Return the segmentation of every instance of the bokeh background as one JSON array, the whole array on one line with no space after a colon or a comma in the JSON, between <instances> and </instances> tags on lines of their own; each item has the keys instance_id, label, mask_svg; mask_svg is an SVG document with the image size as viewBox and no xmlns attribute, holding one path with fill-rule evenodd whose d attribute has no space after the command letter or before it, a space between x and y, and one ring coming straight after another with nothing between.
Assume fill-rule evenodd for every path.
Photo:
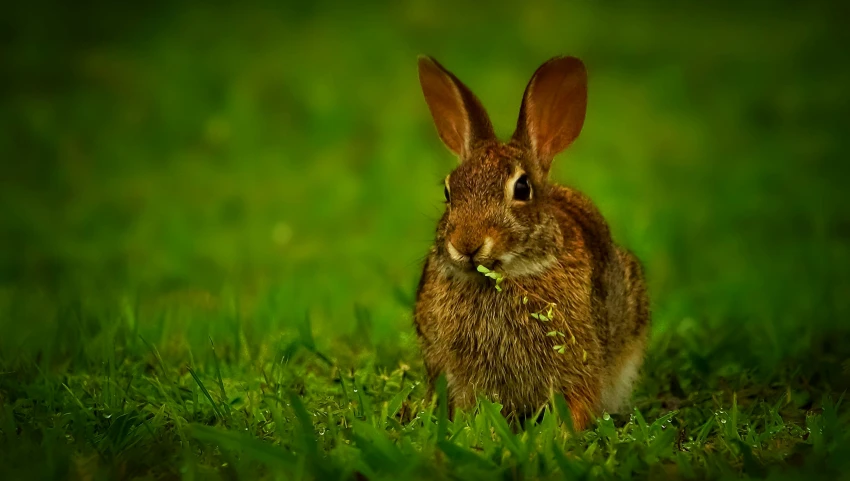
<instances>
[{"instance_id":1,"label":"bokeh background","mask_svg":"<svg viewBox=\"0 0 850 481\"><path fill-rule=\"evenodd\" d=\"M647 265L657 331L675 328L687 319L754 338L777 357L817 327L835 326L848 315L850 208L846 195L848 87L846 8L838 3L717 2L701 5L533 1L486 6L461 1L421 0L408 2L241 2L238 7L202 2L155 2L135 6L104 3L25 2L9 6L2 19L0 138L0 305L3 348L73 348L74 338L57 325L55 311L68 302L109 310L127 300L186 312L160 327L162 341L218 329L203 320L203 310L221 307L245 313L241 328L251 345L276 335L289 321L311 313L318 340L345 337L356 323L354 304L371 310L375 335L391 343L411 334L408 304L441 207L441 180L455 162L436 135L417 84L416 55L433 54L473 89L488 107L499 135L511 135L523 87L536 67L554 54L583 57L591 73L587 124L579 141L556 161L553 178L588 192L609 219L616 239L634 250ZM273 303L275 316L253 315Z\"/></svg>"},{"instance_id":2,"label":"bokeh background","mask_svg":"<svg viewBox=\"0 0 850 481\"><path fill-rule=\"evenodd\" d=\"M734 365L771 369L783 361L823 355L840 364L848 351L837 350L850 313L850 204L847 193L850 80L848 7L838 2L561 2L542 0L484 5L458 0L417 0L405 2L241 2L236 6L208 2L82 3L31 1L6 6L0 21L0 351L7 361L36 356L63 367L116 342L137 343L137 334L156 345L165 359L183 360L194 345L199 358L212 335L228 358L251 357L293 333L309 315L316 344L331 355L362 345L364 324L383 364L409 363L420 370L410 310L421 263L441 211L442 179L456 163L437 137L417 82L416 55L432 54L480 95L502 137L512 133L523 89L535 67L556 54L576 55L587 63L590 78L589 109L583 134L570 150L556 159L553 178L589 193L609 220L616 239L636 252L646 265L654 314L654 346L678 332L681 347L708 359L721 353Z\"/></svg>"}]
</instances>

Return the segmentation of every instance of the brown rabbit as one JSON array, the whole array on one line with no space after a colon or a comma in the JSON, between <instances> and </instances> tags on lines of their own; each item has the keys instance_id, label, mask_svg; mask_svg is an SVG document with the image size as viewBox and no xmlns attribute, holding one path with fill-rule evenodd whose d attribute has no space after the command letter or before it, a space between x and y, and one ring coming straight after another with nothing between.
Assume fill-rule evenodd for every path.
<instances>
[{"instance_id":1,"label":"brown rabbit","mask_svg":"<svg viewBox=\"0 0 850 481\"><path fill-rule=\"evenodd\" d=\"M581 131L585 118L588 78L582 61L572 57L556 57L543 64L533 75L525 91L515 133L507 144L496 139L489 117L479 100L464 84L431 57L419 57L419 76L424 95L442 141L459 157L459 165L445 180L446 210L438 224L435 243L426 259L417 294L414 317L431 389L441 372L446 376L451 408L473 406L477 395L485 395L503 405L503 413L527 416L543 406L554 392L562 392L570 405L576 429L585 428L593 413L618 411L628 400L643 358L650 320L647 295L641 265L634 255L613 243L607 223L593 203L578 191L549 182L548 176L553 157L570 145ZM498 288L478 270L481 265L504 277Z\"/></svg>"}]
</instances>

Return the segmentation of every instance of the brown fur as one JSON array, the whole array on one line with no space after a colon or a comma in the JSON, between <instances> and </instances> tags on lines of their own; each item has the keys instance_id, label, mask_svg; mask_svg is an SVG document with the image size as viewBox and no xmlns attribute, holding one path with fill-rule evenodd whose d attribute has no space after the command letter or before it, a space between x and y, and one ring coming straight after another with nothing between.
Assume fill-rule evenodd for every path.
<instances>
[{"instance_id":1,"label":"brown fur","mask_svg":"<svg viewBox=\"0 0 850 481\"><path fill-rule=\"evenodd\" d=\"M502 404L506 414L530 415L548 401L551 391L563 392L572 410L576 429L584 429L594 412L618 409L626 401L643 354L650 318L641 265L633 255L613 243L607 223L592 202L580 192L548 182L548 172L553 156L568 146L581 131L586 103L586 76L582 62L570 57L555 58L539 68L526 88L517 130L510 142L502 143L494 137L485 110L469 89L431 58L420 58L420 80L440 135L462 162L446 180L450 199L437 227L435 243L426 260L417 295L414 318L430 382L443 372L447 377L451 407L468 408L481 393ZM526 174L532 187L531 200L514 200L512 189L519 175ZM474 270L479 263L504 274L501 293L494 289L493 282ZM553 321L542 322L529 316L545 307L555 302ZM567 337L547 337L551 330L563 331ZM560 355L552 346L566 343L566 352Z\"/></svg>"}]
</instances>

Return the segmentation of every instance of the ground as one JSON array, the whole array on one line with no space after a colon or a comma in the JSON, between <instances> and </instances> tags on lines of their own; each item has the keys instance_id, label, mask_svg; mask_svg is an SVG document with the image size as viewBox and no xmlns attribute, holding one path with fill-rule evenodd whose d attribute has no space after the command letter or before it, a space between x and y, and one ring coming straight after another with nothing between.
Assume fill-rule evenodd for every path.
<instances>
[{"instance_id":1,"label":"ground","mask_svg":"<svg viewBox=\"0 0 850 481\"><path fill-rule=\"evenodd\" d=\"M240 4L239 8L176 2L138 6L28 2L15 5L1 18L0 152L0 479L347 479L717 478L734 476L837 479L850 469L850 421L844 393L850 385L850 203L846 198L850 69L846 6L827 3L740 3L623 5L539 0L482 8L463 1L425 0L403 3ZM586 129L571 150L555 160L553 179L580 188L599 204L617 240L640 256L648 275L654 322L648 358L628 413L600 416L585 433L572 433L564 404L556 397L536 423L510 427L489 401L451 420L425 396L423 370L411 320L412 294L441 209L442 179L455 162L436 136L416 79L416 55L432 54L480 95L502 137L511 134L525 82L540 63L557 53L583 57L591 77Z\"/></svg>"}]
</instances>

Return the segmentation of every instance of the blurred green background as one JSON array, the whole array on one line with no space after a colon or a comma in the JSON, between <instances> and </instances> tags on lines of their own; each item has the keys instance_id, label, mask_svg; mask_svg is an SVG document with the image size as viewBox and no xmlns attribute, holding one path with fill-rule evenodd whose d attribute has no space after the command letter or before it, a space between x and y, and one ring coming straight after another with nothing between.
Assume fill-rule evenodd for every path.
<instances>
[{"instance_id":1,"label":"blurred green background","mask_svg":"<svg viewBox=\"0 0 850 481\"><path fill-rule=\"evenodd\" d=\"M392 366L401 361L421 370L411 322L411 303L420 268L441 211L442 179L456 163L436 134L417 82L416 55L432 54L479 95L503 138L513 131L523 88L537 65L557 54L582 57L589 69L589 109L583 134L570 150L556 159L552 178L581 189L594 199L609 221L616 239L636 252L646 266L654 315L654 338L699 331L698 341L673 347L709 358L722 352L731 365L769 370L788 360L844 362L850 357L842 344L850 311L850 204L847 200L850 80L848 7L837 2L561 2L542 0L484 5L458 0L417 0L408 2L240 2L238 6L204 2L152 2L135 5L30 1L6 6L0 21L0 356L9 367L33 358L55 368L95 369L92 353L114 346L146 352L136 334L157 346L168 363L207 357L208 335L217 340L227 361L262 358L264 350L290 335L309 315L316 344L332 356L360 346L364 323L378 349L375 363Z\"/></svg>"},{"instance_id":2,"label":"blurred green background","mask_svg":"<svg viewBox=\"0 0 850 481\"><path fill-rule=\"evenodd\" d=\"M311 311L318 339L344 335L354 322L353 304L373 309L377 334L391 339L411 334L408 301L441 208L441 180L455 161L438 140L419 89L415 59L419 53L432 54L475 90L489 110L499 134L507 138L514 126L522 91L534 68L554 54L583 57L590 71L590 101L585 131L571 150L557 159L553 178L588 192L609 219L616 239L635 250L646 264L658 332L690 318L753 336L780 356L792 331L836 324L848 316L850 205L846 200L848 85L846 7L825 3L687 5L533 1L513 5L429 0L408 2L241 3L238 7L165 1L142 6L32 2L15 4L2 18L0 140L3 173L0 188L0 297L3 350L28 345L45 348L71 340L56 336L55 308L72 300L106 309L127 296L142 303L192 308L236 301L247 316L243 326L252 342L272 336L290 319ZM271 296L282 307L275 319L250 315ZM214 330L199 318L172 328L181 332Z\"/></svg>"}]
</instances>

